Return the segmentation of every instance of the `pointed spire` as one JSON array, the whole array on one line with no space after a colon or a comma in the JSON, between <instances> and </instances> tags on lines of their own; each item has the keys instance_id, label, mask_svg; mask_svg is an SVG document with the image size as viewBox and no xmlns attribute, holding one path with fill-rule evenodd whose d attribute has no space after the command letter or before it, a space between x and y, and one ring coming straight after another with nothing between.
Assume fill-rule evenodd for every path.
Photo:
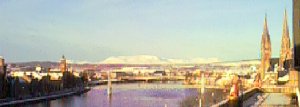
<instances>
[{"instance_id":1,"label":"pointed spire","mask_svg":"<svg viewBox=\"0 0 300 107\"><path fill-rule=\"evenodd\" d=\"M287 13L285 8L284 15L284 20L287 21Z\"/></svg>"},{"instance_id":2,"label":"pointed spire","mask_svg":"<svg viewBox=\"0 0 300 107\"><path fill-rule=\"evenodd\" d=\"M284 33L288 33L288 28L287 19L287 15L286 10L285 8L284 15L284 20L283 27ZM285 35L288 36L290 35Z\"/></svg>"},{"instance_id":3,"label":"pointed spire","mask_svg":"<svg viewBox=\"0 0 300 107\"><path fill-rule=\"evenodd\" d=\"M269 34L267 22L267 14L265 14L264 26L264 30L263 33L266 34L264 33Z\"/></svg>"},{"instance_id":4,"label":"pointed spire","mask_svg":"<svg viewBox=\"0 0 300 107\"><path fill-rule=\"evenodd\" d=\"M279 71L282 71L285 65L284 62L288 59L292 58L292 54L290 46L291 45L290 42L289 32L287 19L287 15L286 8L284 12L283 28L281 43L280 57L279 62Z\"/></svg>"},{"instance_id":5,"label":"pointed spire","mask_svg":"<svg viewBox=\"0 0 300 107\"><path fill-rule=\"evenodd\" d=\"M266 73L270 68L271 51L271 44L269 32L267 22L267 15L265 15L264 26L264 28L261 41L261 64L259 72L262 80L263 78L264 80L265 75L265 71Z\"/></svg>"},{"instance_id":6,"label":"pointed spire","mask_svg":"<svg viewBox=\"0 0 300 107\"><path fill-rule=\"evenodd\" d=\"M283 29L282 38L282 46L285 42L286 48L290 48L290 42L289 31L288 24L287 19L288 21L287 17L287 13L285 8L284 15Z\"/></svg>"},{"instance_id":7,"label":"pointed spire","mask_svg":"<svg viewBox=\"0 0 300 107\"><path fill-rule=\"evenodd\" d=\"M264 28L262 36L263 39L262 39L265 43L266 41L268 45L270 41L271 43L270 39L269 30L268 29L267 18L267 14L265 14L264 24Z\"/></svg>"}]
</instances>

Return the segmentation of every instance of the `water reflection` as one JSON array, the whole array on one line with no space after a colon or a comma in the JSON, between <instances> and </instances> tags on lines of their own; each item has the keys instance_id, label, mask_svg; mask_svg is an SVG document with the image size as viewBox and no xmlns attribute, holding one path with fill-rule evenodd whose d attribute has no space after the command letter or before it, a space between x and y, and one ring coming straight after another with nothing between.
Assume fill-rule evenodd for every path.
<instances>
[{"instance_id":1,"label":"water reflection","mask_svg":"<svg viewBox=\"0 0 300 107\"><path fill-rule=\"evenodd\" d=\"M192 89L189 91L193 91L196 90L197 94L193 94L188 96L183 99L182 100L180 103L180 107L202 107L200 106L205 107L210 106L226 98L227 93L225 93L220 89L205 89L207 90L203 93L201 93L200 89ZM215 95L216 93L216 97Z\"/></svg>"},{"instance_id":2,"label":"water reflection","mask_svg":"<svg viewBox=\"0 0 300 107\"><path fill-rule=\"evenodd\" d=\"M202 107L210 105L217 101L221 101L226 95L219 89L205 89L205 93L201 94L200 89L192 88L186 88L180 83L166 83L168 84L162 83L129 83L127 84L113 84L112 89L112 95L107 95L107 86L101 86L95 87L87 93L83 94L50 101L45 101L40 103L23 105L26 107L39 107L43 106L52 107L100 107L98 106L105 107L121 107L125 106L132 107L166 107L164 106L171 107L198 107L201 96L202 98Z\"/></svg>"},{"instance_id":3,"label":"water reflection","mask_svg":"<svg viewBox=\"0 0 300 107\"><path fill-rule=\"evenodd\" d=\"M107 99L108 97L108 106L111 107L113 106L111 106L112 100L112 94L108 94Z\"/></svg>"}]
</instances>

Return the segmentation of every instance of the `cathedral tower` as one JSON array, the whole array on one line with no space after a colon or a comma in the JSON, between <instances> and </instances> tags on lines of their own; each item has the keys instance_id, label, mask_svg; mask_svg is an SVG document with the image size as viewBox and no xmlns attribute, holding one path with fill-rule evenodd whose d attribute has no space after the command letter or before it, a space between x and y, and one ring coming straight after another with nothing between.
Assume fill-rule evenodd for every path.
<instances>
[{"instance_id":1,"label":"cathedral tower","mask_svg":"<svg viewBox=\"0 0 300 107\"><path fill-rule=\"evenodd\" d=\"M264 28L261 41L261 63L259 71L262 81L264 79L265 73L266 72L270 69L271 51L271 44L269 32L267 23L267 19L265 15Z\"/></svg>"},{"instance_id":2,"label":"cathedral tower","mask_svg":"<svg viewBox=\"0 0 300 107\"><path fill-rule=\"evenodd\" d=\"M277 70L281 71L285 68L289 68L290 66L289 62L290 63L291 63L290 61L292 58L292 54L290 46L289 27L288 29L287 18L287 14L285 10L284 15L283 30L281 44L280 56L279 63L279 67L278 67L279 69Z\"/></svg>"}]
</instances>

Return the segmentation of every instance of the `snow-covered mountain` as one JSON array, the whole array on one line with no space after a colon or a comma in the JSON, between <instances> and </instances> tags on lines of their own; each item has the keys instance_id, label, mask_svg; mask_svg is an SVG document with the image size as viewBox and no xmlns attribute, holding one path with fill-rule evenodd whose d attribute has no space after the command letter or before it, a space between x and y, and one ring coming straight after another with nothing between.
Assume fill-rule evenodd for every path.
<instances>
[{"instance_id":1,"label":"snow-covered mountain","mask_svg":"<svg viewBox=\"0 0 300 107\"><path fill-rule=\"evenodd\" d=\"M206 63L219 62L219 59L215 58L210 58L206 59L202 58L188 59L175 59L161 58L156 56L146 55L138 55L136 56L116 56L110 57L101 62L101 63L108 64L179 64L196 63L194 64Z\"/></svg>"},{"instance_id":2,"label":"snow-covered mountain","mask_svg":"<svg viewBox=\"0 0 300 107\"><path fill-rule=\"evenodd\" d=\"M162 58L157 56L147 55L137 55L135 56L114 56L104 59L106 60L101 61L91 62L92 61L74 60L67 60L67 63L70 64L202 64L213 63L214 65L225 66L232 66L251 65L258 65L260 64L260 60L258 59L242 60L238 61L227 61L223 62L221 61L217 58L202 58L184 59L180 59ZM25 65L35 66L37 65L48 66L56 65L60 62L59 61L55 62L47 61L33 61L29 62L16 62L16 64L22 65L26 66ZM273 59L271 60L276 60L274 59Z\"/></svg>"}]
</instances>

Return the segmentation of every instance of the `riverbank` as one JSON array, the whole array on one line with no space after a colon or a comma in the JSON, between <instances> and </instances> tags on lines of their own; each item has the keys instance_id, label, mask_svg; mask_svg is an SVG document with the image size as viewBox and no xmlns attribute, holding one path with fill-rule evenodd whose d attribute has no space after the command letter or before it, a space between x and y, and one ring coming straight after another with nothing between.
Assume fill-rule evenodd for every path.
<instances>
[{"instance_id":1,"label":"riverbank","mask_svg":"<svg viewBox=\"0 0 300 107\"><path fill-rule=\"evenodd\" d=\"M0 103L0 107L5 106L12 106L17 105L15 106L22 104L27 104L39 102L49 100L59 99L59 98L75 95L82 94L87 92L91 90L90 88L80 88L82 89L76 88L78 89L72 89L66 90L59 92L56 94L49 95L37 97L23 99L17 100L7 100Z\"/></svg>"}]
</instances>

